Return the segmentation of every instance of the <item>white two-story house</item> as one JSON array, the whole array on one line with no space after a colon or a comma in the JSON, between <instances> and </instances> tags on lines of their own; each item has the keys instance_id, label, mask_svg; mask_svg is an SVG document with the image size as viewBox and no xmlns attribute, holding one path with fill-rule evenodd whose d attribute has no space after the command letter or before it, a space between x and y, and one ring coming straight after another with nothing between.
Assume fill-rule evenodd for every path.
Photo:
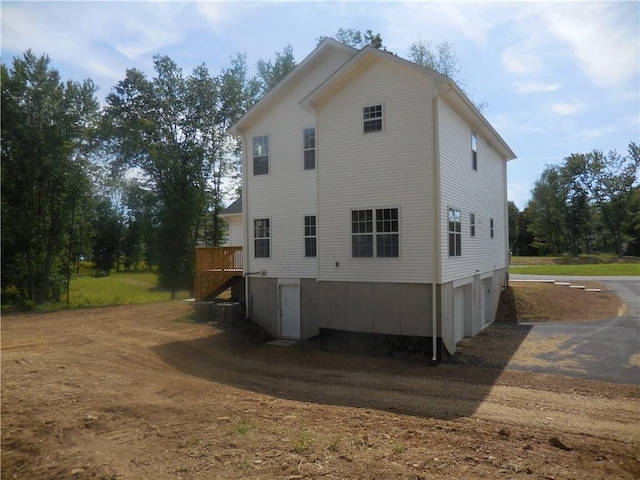
<instances>
[{"instance_id":1,"label":"white two-story house","mask_svg":"<svg viewBox=\"0 0 640 480\"><path fill-rule=\"evenodd\" d=\"M508 263L508 241L506 163L516 155L451 79L370 46L357 50L328 38L229 130L243 139L243 266L248 317L278 337L305 339L317 335L321 328L422 338L443 354L453 354L460 338L475 335L495 317L501 286L505 285Z\"/></svg>"}]
</instances>

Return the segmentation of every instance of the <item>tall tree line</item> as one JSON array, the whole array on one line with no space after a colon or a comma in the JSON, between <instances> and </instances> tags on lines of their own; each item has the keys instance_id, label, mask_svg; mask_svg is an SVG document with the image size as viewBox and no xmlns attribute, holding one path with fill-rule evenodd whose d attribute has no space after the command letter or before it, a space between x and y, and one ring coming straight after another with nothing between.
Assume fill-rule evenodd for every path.
<instances>
[{"instance_id":1,"label":"tall tree line","mask_svg":"<svg viewBox=\"0 0 640 480\"><path fill-rule=\"evenodd\" d=\"M576 256L581 253L604 252L640 256L640 187L638 183L638 174L640 167L640 147L631 141L625 156L613 151L606 153L596 149L584 154L572 154L565 158L562 164L547 166L534 185L531 199L521 213L513 203L509 205L510 240L512 252L519 255L569 253Z\"/></svg>"},{"instance_id":2,"label":"tall tree line","mask_svg":"<svg viewBox=\"0 0 640 480\"><path fill-rule=\"evenodd\" d=\"M3 300L30 306L60 301L68 287L72 273L78 273L81 260L90 260L97 274L108 275L112 269L133 269L142 262L159 267L161 285L174 291L192 286L195 245L219 245L223 240L223 226L217 215L222 210L226 179L239 178L240 166L238 141L226 134L227 128L296 66L291 45L276 53L275 62L260 60L256 77L249 77L245 55L236 54L218 76L212 76L203 64L186 76L170 57L156 55L152 79L137 69L126 70L125 78L114 86L102 110L96 97L97 88L91 80L81 82L63 81L47 55L37 56L30 50L1 68L2 138L2 263L1 267Z\"/></svg>"}]
</instances>

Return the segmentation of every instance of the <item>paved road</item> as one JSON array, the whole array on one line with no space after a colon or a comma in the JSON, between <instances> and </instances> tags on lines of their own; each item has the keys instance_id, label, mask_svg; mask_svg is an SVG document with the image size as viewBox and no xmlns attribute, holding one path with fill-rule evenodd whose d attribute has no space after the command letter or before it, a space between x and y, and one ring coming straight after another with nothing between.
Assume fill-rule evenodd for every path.
<instances>
[{"instance_id":1,"label":"paved road","mask_svg":"<svg viewBox=\"0 0 640 480\"><path fill-rule=\"evenodd\" d=\"M547 373L567 375L592 379L640 385L640 277L587 277L511 275L511 279L554 279L560 281L582 281L586 280L597 281L611 287L625 302L631 310L626 315L600 321L561 323L529 323L532 327L530 333L542 336L569 335L569 339L561 344L562 352L549 354L540 358L550 361L561 358L569 363L578 365L579 369L568 369L560 364L554 367L526 367L526 370ZM524 369L516 365L509 364L507 368Z\"/></svg>"}]
</instances>

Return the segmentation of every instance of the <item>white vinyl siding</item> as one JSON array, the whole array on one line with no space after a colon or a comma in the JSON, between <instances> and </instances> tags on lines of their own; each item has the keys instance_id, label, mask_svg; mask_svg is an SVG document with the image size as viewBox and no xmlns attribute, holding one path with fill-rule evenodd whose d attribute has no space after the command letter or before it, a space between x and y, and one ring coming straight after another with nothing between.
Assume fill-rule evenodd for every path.
<instances>
[{"instance_id":1,"label":"white vinyl siding","mask_svg":"<svg viewBox=\"0 0 640 480\"><path fill-rule=\"evenodd\" d=\"M473 212L475 223L475 237L468 235L461 235L461 257L449 257L447 248L442 248L442 282L446 282L480 273L488 272L506 267L504 228L503 221L506 209L505 199L506 179L505 162L486 142L481 135L477 132L477 146L479 163L477 172L470 167L470 140L473 129L447 103L439 100L440 124L441 217L441 245L446 246L448 241L447 208L452 205L461 212L461 219L468 219ZM494 241L490 237L490 219L494 219Z\"/></svg>"},{"instance_id":2,"label":"white vinyl siding","mask_svg":"<svg viewBox=\"0 0 640 480\"><path fill-rule=\"evenodd\" d=\"M316 122L314 115L300 108L298 102L333 73L350 58L350 53L332 47L315 59L299 77L270 102L269 107L242 131L244 140L243 172L251 172L252 156L252 140L254 136L268 135L270 144L269 175L255 176L251 174L243 176L243 192L247 195L244 213L248 219L249 236L246 271L266 271L268 277L316 278L317 274L317 259L304 256L304 231L301 227L302 215L314 215L317 210L317 197L316 170L305 170L302 155L302 128L315 128ZM253 240L253 218L271 218L271 258L255 258Z\"/></svg>"},{"instance_id":3,"label":"white vinyl siding","mask_svg":"<svg viewBox=\"0 0 640 480\"><path fill-rule=\"evenodd\" d=\"M320 166L318 170L319 197L318 216L318 240L321 251L319 258L319 281L408 282L427 283L432 280L433 245L432 241L433 151L432 97L436 91L431 80L388 61L375 59L367 66L362 67L317 105L318 159ZM399 228L399 256L390 258L352 258L351 211L356 210L374 210L391 207L397 208L401 216ZM363 134L363 106L384 105L384 134Z\"/></svg>"},{"instance_id":4,"label":"white vinyl siding","mask_svg":"<svg viewBox=\"0 0 640 480\"><path fill-rule=\"evenodd\" d=\"M228 226L227 237L224 244L226 246L243 246L244 240L244 228L241 214L225 216Z\"/></svg>"}]
</instances>

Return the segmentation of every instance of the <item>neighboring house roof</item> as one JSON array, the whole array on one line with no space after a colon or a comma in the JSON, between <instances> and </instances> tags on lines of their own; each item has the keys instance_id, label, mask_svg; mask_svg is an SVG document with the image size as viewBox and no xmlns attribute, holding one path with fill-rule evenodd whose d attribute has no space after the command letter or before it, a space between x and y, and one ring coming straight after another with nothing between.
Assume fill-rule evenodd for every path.
<instances>
[{"instance_id":1,"label":"neighboring house roof","mask_svg":"<svg viewBox=\"0 0 640 480\"><path fill-rule=\"evenodd\" d=\"M254 118L270 106L288 87L293 82L303 74L314 60L328 50L335 49L346 51L354 55L358 53L358 50L329 38L325 38L313 51L282 80L261 99L233 125L227 130L234 135L241 135L243 130L252 122Z\"/></svg>"},{"instance_id":2,"label":"neighboring house roof","mask_svg":"<svg viewBox=\"0 0 640 480\"><path fill-rule=\"evenodd\" d=\"M400 66L431 78L434 82L440 95L468 121L475 130L482 134L486 141L502 155L505 160L510 160L516 158L515 154L501 137L456 84L453 80L433 70L423 67L390 53L382 51L373 47L367 46L362 49L326 80L299 102L300 106L307 111L313 112L317 104L325 98L333 94L344 82L348 82L352 77L353 73L375 59L380 59L393 62Z\"/></svg>"},{"instance_id":3,"label":"neighboring house roof","mask_svg":"<svg viewBox=\"0 0 640 480\"><path fill-rule=\"evenodd\" d=\"M240 215L242 214L242 196L241 196L237 199L226 208L219 216L223 216Z\"/></svg>"}]
</instances>

